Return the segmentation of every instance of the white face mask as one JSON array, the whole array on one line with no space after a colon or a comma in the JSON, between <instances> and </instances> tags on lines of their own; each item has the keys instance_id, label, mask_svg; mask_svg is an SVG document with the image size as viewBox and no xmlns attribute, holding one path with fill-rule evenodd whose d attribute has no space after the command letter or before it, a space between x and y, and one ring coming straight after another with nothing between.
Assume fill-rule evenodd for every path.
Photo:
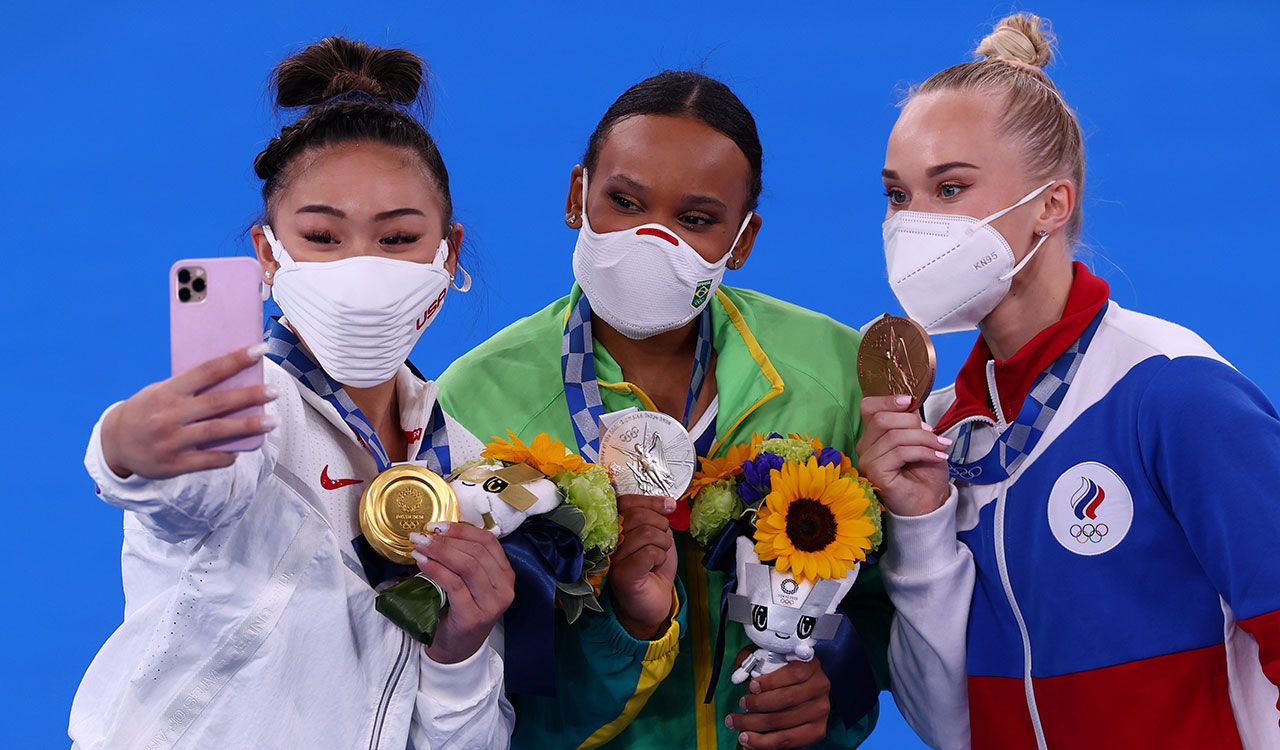
<instances>
[{"instance_id":1,"label":"white face mask","mask_svg":"<svg viewBox=\"0 0 1280 750\"><path fill-rule=\"evenodd\" d=\"M421 263L377 256L359 256L325 262L296 262L267 225L262 228L279 266L271 292L288 320L325 372L340 383L357 388L373 387L392 379L422 334L439 313L453 278L445 266L449 251L448 240L442 240L432 263ZM470 276L459 267L464 279L463 287L454 287L465 293L470 287Z\"/></svg>"},{"instance_id":2,"label":"white face mask","mask_svg":"<svg viewBox=\"0 0 1280 750\"><path fill-rule=\"evenodd\" d=\"M575 278L590 302L592 310L617 331L634 340L645 339L683 326L702 312L721 283L728 259L752 216L749 212L724 256L714 263L706 261L676 233L661 224L653 223L615 232L597 233L591 229L587 215L587 173L583 171L582 227L577 240L573 260Z\"/></svg>"},{"instance_id":3,"label":"white face mask","mask_svg":"<svg viewBox=\"0 0 1280 750\"><path fill-rule=\"evenodd\" d=\"M992 312L1009 291L1012 278L1032 259L1047 237L1045 232L1029 253L1016 266L1014 253L1005 238L989 223L1029 202L1054 183L1050 182L1031 192L1011 206L980 220L961 215L900 211L883 224L883 236L888 276L892 290L908 316L919 323L931 334L972 330Z\"/></svg>"}]
</instances>

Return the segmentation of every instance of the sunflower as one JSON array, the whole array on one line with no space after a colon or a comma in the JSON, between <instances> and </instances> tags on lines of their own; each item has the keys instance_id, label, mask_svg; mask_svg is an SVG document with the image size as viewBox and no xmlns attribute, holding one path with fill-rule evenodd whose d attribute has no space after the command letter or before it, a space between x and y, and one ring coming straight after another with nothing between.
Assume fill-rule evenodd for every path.
<instances>
[{"instance_id":1,"label":"sunflower","mask_svg":"<svg viewBox=\"0 0 1280 750\"><path fill-rule=\"evenodd\" d=\"M494 436L481 455L485 458L501 461L510 464L525 463L549 477L567 471L579 473L587 469L589 465L578 455L570 452L563 443L551 439L547 433L539 433L530 444L524 443L513 431L507 430L509 441Z\"/></svg>"},{"instance_id":2,"label":"sunflower","mask_svg":"<svg viewBox=\"0 0 1280 750\"><path fill-rule=\"evenodd\" d=\"M705 488L720 481L741 474L744 463L753 459L758 455L760 447L764 439L761 434L753 434L750 443L730 446L723 457L699 457L700 466L684 496L686 498L695 498Z\"/></svg>"},{"instance_id":3,"label":"sunflower","mask_svg":"<svg viewBox=\"0 0 1280 750\"><path fill-rule=\"evenodd\" d=\"M870 504L875 498L868 495L864 485L849 476L842 476L837 465L819 465L817 458L810 458L806 464L787 463L773 473L771 493L765 498L757 518L755 550L762 561L776 560L776 568L781 572L791 571L797 579L813 581L843 577L858 561L866 560L866 552L872 548L871 538L878 530L869 516Z\"/></svg>"}]
</instances>

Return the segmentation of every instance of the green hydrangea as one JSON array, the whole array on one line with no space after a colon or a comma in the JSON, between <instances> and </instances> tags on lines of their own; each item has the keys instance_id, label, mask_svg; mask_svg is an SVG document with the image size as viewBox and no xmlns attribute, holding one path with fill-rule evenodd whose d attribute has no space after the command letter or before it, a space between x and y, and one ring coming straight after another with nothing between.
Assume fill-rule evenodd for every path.
<instances>
[{"instance_id":1,"label":"green hydrangea","mask_svg":"<svg viewBox=\"0 0 1280 750\"><path fill-rule=\"evenodd\" d=\"M606 554L613 552L618 542L618 516L616 495L606 472L601 467L593 467L584 473L562 472L552 478L568 502L583 512L587 522L583 532L583 543L585 551L597 548Z\"/></svg>"},{"instance_id":2,"label":"green hydrangea","mask_svg":"<svg viewBox=\"0 0 1280 750\"><path fill-rule=\"evenodd\" d=\"M867 495L870 501L867 515L875 527L875 531L869 538L872 551L878 549L883 540L883 525L880 504L872 484L864 477L859 476L858 480L860 485Z\"/></svg>"},{"instance_id":3,"label":"green hydrangea","mask_svg":"<svg viewBox=\"0 0 1280 750\"><path fill-rule=\"evenodd\" d=\"M693 504L690 517L690 531L698 543L704 546L709 545L729 521L739 516L746 509L735 490L735 479L729 478L712 484L704 488L698 495Z\"/></svg>"},{"instance_id":4,"label":"green hydrangea","mask_svg":"<svg viewBox=\"0 0 1280 750\"><path fill-rule=\"evenodd\" d=\"M804 440L789 438L772 438L764 441L761 448L761 452L774 454L782 457L785 461L801 463L806 461L815 454L811 443Z\"/></svg>"}]
</instances>

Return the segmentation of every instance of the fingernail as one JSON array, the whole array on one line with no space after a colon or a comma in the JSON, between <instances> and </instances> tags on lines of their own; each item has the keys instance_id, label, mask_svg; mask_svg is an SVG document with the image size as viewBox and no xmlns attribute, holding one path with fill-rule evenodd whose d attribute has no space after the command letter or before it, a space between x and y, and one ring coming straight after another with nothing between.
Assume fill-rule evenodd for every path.
<instances>
[{"instance_id":1,"label":"fingernail","mask_svg":"<svg viewBox=\"0 0 1280 750\"><path fill-rule=\"evenodd\" d=\"M954 441L948 437L939 436L938 440L942 445L947 446L952 445Z\"/></svg>"},{"instance_id":2,"label":"fingernail","mask_svg":"<svg viewBox=\"0 0 1280 750\"><path fill-rule=\"evenodd\" d=\"M676 499L668 497L664 501L663 508L665 513L669 514L675 511L677 504Z\"/></svg>"},{"instance_id":3,"label":"fingernail","mask_svg":"<svg viewBox=\"0 0 1280 750\"><path fill-rule=\"evenodd\" d=\"M947 459L950 457L947 453L940 451L935 451L936 456L941 459Z\"/></svg>"},{"instance_id":4,"label":"fingernail","mask_svg":"<svg viewBox=\"0 0 1280 750\"><path fill-rule=\"evenodd\" d=\"M931 432L934 431L934 427L926 422L922 422L922 429L926 430Z\"/></svg>"},{"instance_id":5,"label":"fingernail","mask_svg":"<svg viewBox=\"0 0 1280 750\"><path fill-rule=\"evenodd\" d=\"M248 348L246 352L250 359L256 360L264 356L268 350L268 346L265 342L254 345Z\"/></svg>"},{"instance_id":6,"label":"fingernail","mask_svg":"<svg viewBox=\"0 0 1280 750\"><path fill-rule=\"evenodd\" d=\"M897 396L895 399L895 403L899 406L908 406L911 402L911 396Z\"/></svg>"},{"instance_id":7,"label":"fingernail","mask_svg":"<svg viewBox=\"0 0 1280 750\"><path fill-rule=\"evenodd\" d=\"M275 400L280 396L281 392L280 388L274 384L264 386L264 393L265 397L271 400Z\"/></svg>"},{"instance_id":8,"label":"fingernail","mask_svg":"<svg viewBox=\"0 0 1280 750\"><path fill-rule=\"evenodd\" d=\"M762 692L760 684L758 680L752 680L749 685L749 689L751 693L758 694Z\"/></svg>"},{"instance_id":9,"label":"fingernail","mask_svg":"<svg viewBox=\"0 0 1280 750\"><path fill-rule=\"evenodd\" d=\"M419 565L428 563L428 558L423 554L416 549L415 549L410 552L410 554Z\"/></svg>"},{"instance_id":10,"label":"fingernail","mask_svg":"<svg viewBox=\"0 0 1280 750\"><path fill-rule=\"evenodd\" d=\"M727 715L725 718L725 724L728 729L733 729L733 719L732 715Z\"/></svg>"},{"instance_id":11,"label":"fingernail","mask_svg":"<svg viewBox=\"0 0 1280 750\"><path fill-rule=\"evenodd\" d=\"M745 747L747 747L747 739L748 741L747 732L742 732L744 733L740 733L738 739L739 743Z\"/></svg>"},{"instance_id":12,"label":"fingernail","mask_svg":"<svg viewBox=\"0 0 1280 750\"><path fill-rule=\"evenodd\" d=\"M410 541L417 547L425 547L431 544L431 538L427 535L417 532L409 534Z\"/></svg>"},{"instance_id":13,"label":"fingernail","mask_svg":"<svg viewBox=\"0 0 1280 750\"><path fill-rule=\"evenodd\" d=\"M744 697L740 699L739 704L741 709L745 711L748 711L747 706L745 701L745 697Z\"/></svg>"},{"instance_id":14,"label":"fingernail","mask_svg":"<svg viewBox=\"0 0 1280 750\"><path fill-rule=\"evenodd\" d=\"M450 524L446 522L439 522L429 525L428 529L433 533L437 533L442 534L447 532Z\"/></svg>"},{"instance_id":15,"label":"fingernail","mask_svg":"<svg viewBox=\"0 0 1280 750\"><path fill-rule=\"evenodd\" d=\"M267 415L261 416L260 420L261 428L266 431L273 431L279 424L279 418L273 415Z\"/></svg>"}]
</instances>

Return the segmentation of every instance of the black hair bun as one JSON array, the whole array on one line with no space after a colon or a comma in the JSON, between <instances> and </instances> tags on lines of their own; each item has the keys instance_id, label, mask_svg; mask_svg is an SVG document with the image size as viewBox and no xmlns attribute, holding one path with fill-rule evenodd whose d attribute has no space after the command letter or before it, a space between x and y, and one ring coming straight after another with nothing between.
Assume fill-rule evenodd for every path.
<instances>
[{"instance_id":1,"label":"black hair bun","mask_svg":"<svg viewBox=\"0 0 1280 750\"><path fill-rule=\"evenodd\" d=\"M274 71L272 81L277 107L290 108L311 106L338 95L351 92L363 93L377 100L395 104L411 104L423 94L428 69L422 58L407 49L387 49L374 47L360 41L332 35L283 60Z\"/></svg>"}]
</instances>

